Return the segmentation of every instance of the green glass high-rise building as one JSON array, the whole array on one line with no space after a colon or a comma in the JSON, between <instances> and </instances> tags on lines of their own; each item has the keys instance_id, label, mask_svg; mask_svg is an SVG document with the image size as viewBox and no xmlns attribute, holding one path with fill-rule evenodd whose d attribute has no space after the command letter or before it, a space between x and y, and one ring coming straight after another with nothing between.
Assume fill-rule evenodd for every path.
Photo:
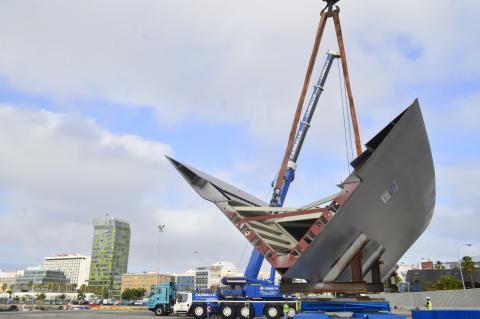
<instances>
[{"instance_id":1,"label":"green glass high-rise building","mask_svg":"<svg viewBox=\"0 0 480 319\"><path fill-rule=\"evenodd\" d=\"M94 236L92 248L91 262L89 280L89 291L112 298L120 298L121 283L122 275L127 272L130 238L130 227L128 222L112 217L107 214L105 218L94 219Z\"/></svg>"}]
</instances>

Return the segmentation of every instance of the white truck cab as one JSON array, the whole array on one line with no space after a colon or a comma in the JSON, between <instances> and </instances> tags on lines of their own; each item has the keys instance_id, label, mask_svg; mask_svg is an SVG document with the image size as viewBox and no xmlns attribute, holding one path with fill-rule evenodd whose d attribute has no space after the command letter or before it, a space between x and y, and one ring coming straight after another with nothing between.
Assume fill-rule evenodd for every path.
<instances>
[{"instance_id":1,"label":"white truck cab","mask_svg":"<svg viewBox=\"0 0 480 319\"><path fill-rule=\"evenodd\" d=\"M192 303L192 293L190 292L177 292L177 298L175 303L173 307L173 313L177 315L182 314L186 314L188 311Z\"/></svg>"}]
</instances>

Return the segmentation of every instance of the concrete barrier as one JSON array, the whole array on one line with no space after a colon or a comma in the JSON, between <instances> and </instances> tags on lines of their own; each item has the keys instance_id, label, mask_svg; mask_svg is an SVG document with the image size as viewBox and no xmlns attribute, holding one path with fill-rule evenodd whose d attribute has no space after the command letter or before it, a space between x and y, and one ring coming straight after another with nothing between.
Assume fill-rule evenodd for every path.
<instances>
[{"instance_id":1,"label":"concrete barrier","mask_svg":"<svg viewBox=\"0 0 480 319\"><path fill-rule=\"evenodd\" d=\"M89 309L93 310L97 310L100 311L104 310L109 311L148 311L148 309L146 307L142 306L121 306L111 305L107 306L101 305L97 305L99 306L93 306Z\"/></svg>"},{"instance_id":2,"label":"concrete barrier","mask_svg":"<svg viewBox=\"0 0 480 319\"><path fill-rule=\"evenodd\" d=\"M480 309L480 288L475 289L459 290L428 291L424 292L391 293L387 293L371 295L376 297L384 298L389 302L392 309L395 307L409 309L425 309L424 305L426 301L427 296L431 298L434 309Z\"/></svg>"}]
</instances>

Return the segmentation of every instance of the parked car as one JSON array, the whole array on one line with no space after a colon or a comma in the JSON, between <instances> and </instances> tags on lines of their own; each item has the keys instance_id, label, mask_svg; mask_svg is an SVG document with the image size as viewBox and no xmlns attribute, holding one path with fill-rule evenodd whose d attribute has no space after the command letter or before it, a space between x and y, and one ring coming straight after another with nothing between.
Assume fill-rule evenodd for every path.
<instances>
[{"instance_id":1,"label":"parked car","mask_svg":"<svg viewBox=\"0 0 480 319\"><path fill-rule=\"evenodd\" d=\"M134 305L139 306L143 306L144 305L144 301L142 300L136 300L135 302L134 300Z\"/></svg>"},{"instance_id":2,"label":"parked car","mask_svg":"<svg viewBox=\"0 0 480 319\"><path fill-rule=\"evenodd\" d=\"M109 299L103 299L103 300L102 304L105 305L113 305L113 300Z\"/></svg>"}]
</instances>

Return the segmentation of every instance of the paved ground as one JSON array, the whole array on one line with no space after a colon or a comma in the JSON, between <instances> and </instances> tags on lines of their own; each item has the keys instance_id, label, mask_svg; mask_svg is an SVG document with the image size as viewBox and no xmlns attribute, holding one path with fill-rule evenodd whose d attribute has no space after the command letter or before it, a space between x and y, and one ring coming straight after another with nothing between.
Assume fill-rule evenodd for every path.
<instances>
[{"instance_id":1,"label":"paved ground","mask_svg":"<svg viewBox=\"0 0 480 319\"><path fill-rule=\"evenodd\" d=\"M142 318L149 318L153 319L157 317L151 312L144 311L140 312L131 312L109 311L80 310L79 310L75 311L30 311L8 312L0 312L0 319L21 319L25 318L40 319L46 318L47 319L53 318L60 319L87 319L91 318L96 319L104 319L127 318L131 319ZM164 319L177 319L181 318L184 319L187 317L160 317Z\"/></svg>"},{"instance_id":2,"label":"paved ground","mask_svg":"<svg viewBox=\"0 0 480 319\"><path fill-rule=\"evenodd\" d=\"M98 319L104 319L127 318L131 319L144 318L149 318L153 319L158 318L152 314L154 313L144 311L140 312L104 311L84 310L80 310L76 311L40 311L0 312L0 319L24 319L22 318L41 319L45 318L48 319L91 319L89 318ZM187 317L180 317L159 317L163 319L190 319ZM410 312L406 312L397 311L396 313L405 315L409 318L411 318ZM346 314L338 314L338 317L334 316L336 318L344 318Z\"/></svg>"}]
</instances>

